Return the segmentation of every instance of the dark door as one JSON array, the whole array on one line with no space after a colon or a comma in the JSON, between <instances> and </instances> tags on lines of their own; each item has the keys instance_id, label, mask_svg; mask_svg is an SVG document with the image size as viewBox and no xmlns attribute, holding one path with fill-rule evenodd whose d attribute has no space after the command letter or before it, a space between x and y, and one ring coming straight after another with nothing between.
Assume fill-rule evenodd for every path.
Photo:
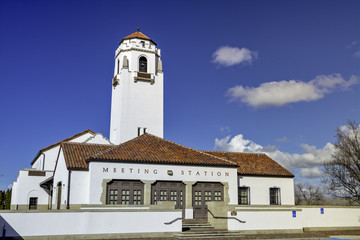
<instances>
[{"instance_id":1,"label":"dark door","mask_svg":"<svg viewBox=\"0 0 360 240\"><path fill-rule=\"evenodd\" d=\"M213 201L223 201L223 185L220 183L200 183L200 182L193 185L192 191L193 197L192 202L194 214L194 218L207 218L207 207L206 202Z\"/></svg>"},{"instance_id":2,"label":"dark door","mask_svg":"<svg viewBox=\"0 0 360 240\"><path fill-rule=\"evenodd\" d=\"M183 209L183 214L184 212L185 188L185 184L181 182L166 182L158 181L152 185L152 204L157 204L158 201L174 201L175 203L175 208L178 209Z\"/></svg>"},{"instance_id":3,"label":"dark door","mask_svg":"<svg viewBox=\"0 0 360 240\"><path fill-rule=\"evenodd\" d=\"M31 197L29 200L29 210L37 210L37 202L38 198L36 197Z\"/></svg>"}]
</instances>

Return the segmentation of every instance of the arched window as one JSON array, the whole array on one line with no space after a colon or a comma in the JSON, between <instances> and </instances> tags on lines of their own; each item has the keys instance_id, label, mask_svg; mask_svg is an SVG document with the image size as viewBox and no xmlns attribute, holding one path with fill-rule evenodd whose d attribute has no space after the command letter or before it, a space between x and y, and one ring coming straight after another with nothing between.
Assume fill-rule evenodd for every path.
<instances>
[{"instance_id":1,"label":"arched window","mask_svg":"<svg viewBox=\"0 0 360 240\"><path fill-rule=\"evenodd\" d=\"M146 57L140 57L139 62L139 72L145 72L146 74L147 70L147 61Z\"/></svg>"}]
</instances>

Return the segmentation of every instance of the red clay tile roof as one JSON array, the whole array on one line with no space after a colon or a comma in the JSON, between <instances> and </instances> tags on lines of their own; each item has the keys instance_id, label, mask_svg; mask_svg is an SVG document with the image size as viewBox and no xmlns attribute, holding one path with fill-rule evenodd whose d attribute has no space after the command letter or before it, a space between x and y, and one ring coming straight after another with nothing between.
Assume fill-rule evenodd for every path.
<instances>
[{"instance_id":1,"label":"red clay tile roof","mask_svg":"<svg viewBox=\"0 0 360 240\"><path fill-rule=\"evenodd\" d=\"M72 136L55 143L51 145L40 150L31 163L31 165L35 162L38 157L42 152L52 148L56 146L61 144L63 142L69 141L77 137L87 133L91 133L95 134L96 133L89 129L86 130Z\"/></svg>"},{"instance_id":2,"label":"red clay tile roof","mask_svg":"<svg viewBox=\"0 0 360 240\"><path fill-rule=\"evenodd\" d=\"M239 174L244 175L267 176L293 177L294 175L276 162L265 154L246 153L230 152L206 151L205 152L222 158L227 159L237 164L238 166L237 170Z\"/></svg>"},{"instance_id":3,"label":"red clay tile roof","mask_svg":"<svg viewBox=\"0 0 360 240\"><path fill-rule=\"evenodd\" d=\"M151 41L152 42L156 45L156 43L148 37L142 33L138 31L135 32L123 38L120 43L124 40L128 39L137 38Z\"/></svg>"},{"instance_id":4,"label":"red clay tile roof","mask_svg":"<svg viewBox=\"0 0 360 240\"><path fill-rule=\"evenodd\" d=\"M225 159L193 149L181 145L155 136L147 133L138 137L116 146L104 152L91 157L88 161L94 160L99 161L116 161L127 162L150 163L161 163L177 164L196 165L205 165L222 166L235 167L236 164Z\"/></svg>"},{"instance_id":5,"label":"red clay tile roof","mask_svg":"<svg viewBox=\"0 0 360 240\"><path fill-rule=\"evenodd\" d=\"M115 146L114 145L96 144L83 143L71 142L62 142L61 145L64 155L66 165L68 169L79 169L79 170L83 169L87 169L88 167L86 160L92 156L105 151Z\"/></svg>"},{"instance_id":6,"label":"red clay tile roof","mask_svg":"<svg viewBox=\"0 0 360 240\"><path fill-rule=\"evenodd\" d=\"M160 138L147 133L119 145L91 144L87 143L65 142L61 143L67 168L75 170L86 170L90 161L146 163L171 164L194 165L203 165L233 167L237 167L238 173L242 175L261 176L292 177L295 176L266 155L264 154L227 152L209 151L200 151L186 147L176 143Z\"/></svg>"}]
</instances>

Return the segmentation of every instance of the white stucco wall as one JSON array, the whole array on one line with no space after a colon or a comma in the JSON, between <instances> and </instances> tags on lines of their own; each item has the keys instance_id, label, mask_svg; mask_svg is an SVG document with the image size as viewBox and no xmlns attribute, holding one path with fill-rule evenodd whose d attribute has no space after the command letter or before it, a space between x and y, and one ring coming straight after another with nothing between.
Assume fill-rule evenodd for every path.
<instances>
[{"instance_id":1,"label":"white stucco wall","mask_svg":"<svg viewBox=\"0 0 360 240\"><path fill-rule=\"evenodd\" d=\"M177 218L181 218L181 210L174 210L168 209L164 210L151 210L141 207L133 207L129 208L108 210L79 210L75 212L69 211L20 212L0 211L0 226L6 225L8 232L7 236L14 236L14 232L10 230L12 228L20 235L24 237L29 236L44 236L86 234L146 233L147 232L181 232L181 221L177 221L169 225L163 224ZM358 228L360 216L360 207L334 207L324 206L324 211L322 215L321 211L321 207L310 206L278 207L251 207L235 206L234 208L237 214L235 217L246 222L241 223L233 219L228 219L228 230L235 231L288 230L296 230L300 232L305 228L334 228L338 227L351 228ZM229 210L228 217L234 217Z\"/></svg>"},{"instance_id":2,"label":"white stucco wall","mask_svg":"<svg viewBox=\"0 0 360 240\"><path fill-rule=\"evenodd\" d=\"M323 207L323 215L320 207L303 207L301 212L298 214L303 218L303 227L340 227L355 226L359 226L360 222L360 207L349 207L345 208L339 207Z\"/></svg>"},{"instance_id":3,"label":"white stucco wall","mask_svg":"<svg viewBox=\"0 0 360 240\"><path fill-rule=\"evenodd\" d=\"M237 218L245 222L246 223L241 223L233 219L228 219L228 229L236 231L241 230L283 230L287 229L302 230L303 226L302 227L303 222L298 213L295 219L292 214L293 209L288 209L286 212L286 209L278 210L281 208L270 208L272 209L264 208L251 208L253 209L239 207L237 211ZM232 217L230 212L228 212L228 217Z\"/></svg>"},{"instance_id":4,"label":"white stucco wall","mask_svg":"<svg viewBox=\"0 0 360 240\"><path fill-rule=\"evenodd\" d=\"M250 205L269 205L270 201L269 188L275 187L280 188L281 205L295 205L294 192L294 187L293 178L272 177L248 176L239 177L239 187L250 187Z\"/></svg>"},{"instance_id":5,"label":"white stucco wall","mask_svg":"<svg viewBox=\"0 0 360 240\"><path fill-rule=\"evenodd\" d=\"M68 184L69 171L68 170L64 159L63 150L61 149L60 151L59 158L57 162L56 169L54 174L53 185L52 209L56 209L57 207L57 200L58 198L57 185L60 181L62 186L61 193L61 208L65 208L66 203L67 204Z\"/></svg>"},{"instance_id":6,"label":"white stucco wall","mask_svg":"<svg viewBox=\"0 0 360 240\"><path fill-rule=\"evenodd\" d=\"M304 228L324 228L347 227L359 227L360 211L360 207L353 207L309 206L277 207L245 207L239 206L234 208L237 213L236 219L237 218L247 223L240 223L237 221L232 219L228 219L228 226L229 230L280 230L278 229L287 230L301 230ZM228 217L233 217L230 210L228 213ZM324 210L322 215L321 208L325 209ZM293 211L295 211L295 217Z\"/></svg>"},{"instance_id":7,"label":"white stucco wall","mask_svg":"<svg viewBox=\"0 0 360 240\"><path fill-rule=\"evenodd\" d=\"M160 58L160 50L148 40L136 39L130 40L125 40L119 47L116 52L114 77L120 82L117 86L112 86L111 120L110 127L110 141L115 144L119 144L134 138L138 136L138 127L142 128L141 135L143 132L143 128L147 128L147 132L163 138L163 72L157 72L157 64ZM155 80L153 85L148 82L139 81L135 83L133 78L137 76L139 61L140 56L147 57L147 73L151 73L151 78ZM126 56L129 64L129 69L122 68L124 55ZM119 59L121 70L117 74L117 63ZM145 41L146 47L141 47L140 41Z\"/></svg>"},{"instance_id":8,"label":"white stucco wall","mask_svg":"<svg viewBox=\"0 0 360 240\"><path fill-rule=\"evenodd\" d=\"M38 170L54 170L55 164L59 149L59 145L44 151L41 153L33 164L32 167Z\"/></svg>"},{"instance_id":9,"label":"white stucco wall","mask_svg":"<svg viewBox=\"0 0 360 240\"><path fill-rule=\"evenodd\" d=\"M32 165L32 168L34 168L38 170L49 170L53 171L55 167L56 161L59 151L60 143L49 149L42 151L41 152L41 153ZM86 142L86 141L91 139L94 135L95 134L87 132L81 135L70 140L68 141L71 142Z\"/></svg>"},{"instance_id":10,"label":"white stucco wall","mask_svg":"<svg viewBox=\"0 0 360 240\"><path fill-rule=\"evenodd\" d=\"M39 184L48 178L52 176L53 172L51 171L40 171L46 174L43 176L29 176L29 172L36 169L24 169L19 171L17 181L13 183L11 205L16 208L16 205L28 205L30 197L38 197L38 205L47 205L49 201L49 196L47 192L42 188L41 188Z\"/></svg>"},{"instance_id":11,"label":"white stucco wall","mask_svg":"<svg viewBox=\"0 0 360 240\"><path fill-rule=\"evenodd\" d=\"M0 213L0 220L1 226L3 226L2 217L6 222L6 227L8 231L7 237L16 236L14 232L9 230L11 226L21 237L36 236L51 236L62 235L65 239L67 235L88 234L86 235L96 234L138 233L165 232L181 232L181 220L169 225L163 223L169 222L177 218L181 217L181 211L177 210L161 211L155 211L127 210L123 211L119 211L90 212L92 211L68 212L60 212L56 211L48 212L8 213Z\"/></svg>"},{"instance_id":12,"label":"white stucco wall","mask_svg":"<svg viewBox=\"0 0 360 240\"><path fill-rule=\"evenodd\" d=\"M90 175L89 171L76 171L72 170L71 172L70 189L70 204L90 204L89 200L90 182Z\"/></svg>"},{"instance_id":13,"label":"white stucco wall","mask_svg":"<svg viewBox=\"0 0 360 240\"><path fill-rule=\"evenodd\" d=\"M236 168L192 166L176 165L143 164L116 163L95 162L89 162L90 181L89 202L91 204L101 204L100 199L103 189L102 185L104 179L123 179L136 180L181 181L208 182L227 182L229 186L229 196L231 204L237 204L237 175ZM173 170L173 176L168 175L168 170Z\"/></svg>"}]
</instances>

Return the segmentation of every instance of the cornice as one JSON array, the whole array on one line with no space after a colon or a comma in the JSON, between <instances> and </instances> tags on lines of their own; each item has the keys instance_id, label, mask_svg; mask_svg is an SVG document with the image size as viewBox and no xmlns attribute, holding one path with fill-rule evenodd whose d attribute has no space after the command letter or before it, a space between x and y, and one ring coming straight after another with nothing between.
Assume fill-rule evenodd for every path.
<instances>
[{"instance_id":1,"label":"cornice","mask_svg":"<svg viewBox=\"0 0 360 240\"><path fill-rule=\"evenodd\" d=\"M161 55L159 55L156 51L152 50L148 50L137 48L132 48L134 47L127 49L121 49L117 52L116 53L116 54L114 58L115 60L121 52L136 51L142 52L155 54L156 56L161 57Z\"/></svg>"}]
</instances>

